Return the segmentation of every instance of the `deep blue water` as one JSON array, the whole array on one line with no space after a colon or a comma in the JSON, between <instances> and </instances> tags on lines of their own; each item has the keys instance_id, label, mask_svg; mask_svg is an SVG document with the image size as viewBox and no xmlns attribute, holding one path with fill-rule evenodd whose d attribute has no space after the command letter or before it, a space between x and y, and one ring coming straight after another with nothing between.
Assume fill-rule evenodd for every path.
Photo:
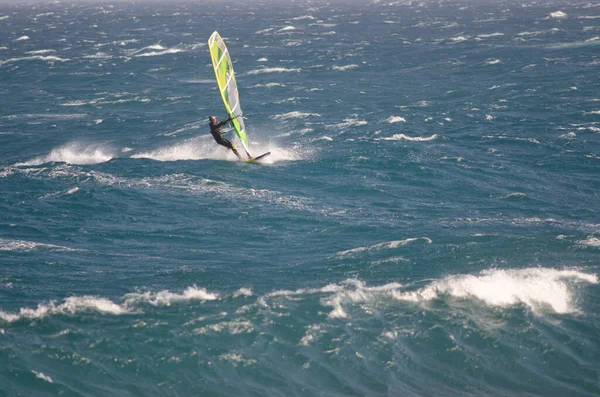
<instances>
[{"instance_id":1,"label":"deep blue water","mask_svg":"<svg viewBox=\"0 0 600 397\"><path fill-rule=\"evenodd\" d=\"M591 2L361 1L351 2L302 1L296 2L152 2L0 4L0 396L450 396L598 396L600 386L600 5ZM232 55L253 155L269 150L273 154L259 164L244 164L215 144L208 131L207 116L225 117L205 41L215 29L223 36Z\"/></svg>"}]
</instances>

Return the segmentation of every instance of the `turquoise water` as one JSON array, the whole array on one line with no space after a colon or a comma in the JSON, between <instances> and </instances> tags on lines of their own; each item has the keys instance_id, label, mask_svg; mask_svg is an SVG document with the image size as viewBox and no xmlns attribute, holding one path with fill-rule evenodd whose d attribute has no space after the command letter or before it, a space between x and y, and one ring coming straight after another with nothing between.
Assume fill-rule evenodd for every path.
<instances>
[{"instance_id":1,"label":"turquoise water","mask_svg":"<svg viewBox=\"0 0 600 397\"><path fill-rule=\"evenodd\" d=\"M299 2L288 4L268 2L72 3L0 4L0 396L139 396L404 396L493 395L594 396L600 394L600 205L600 27L600 7L592 3L542 2ZM214 143L208 131L208 115L224 116L205 40L217 28L232 53L252 154L272 152L262 163L246 165Z\"/></svg>"}]
</instances>

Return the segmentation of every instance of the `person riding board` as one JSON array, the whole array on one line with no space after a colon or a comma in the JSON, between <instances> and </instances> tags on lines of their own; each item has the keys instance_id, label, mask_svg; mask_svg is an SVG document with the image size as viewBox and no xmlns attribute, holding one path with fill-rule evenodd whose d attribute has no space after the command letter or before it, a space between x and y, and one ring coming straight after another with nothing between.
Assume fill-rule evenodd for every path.
<instances>
[{"instance_id":1,"label":"person riding board","mask_svg":"<svg viewBox=\"0 0 600 397\"><path fill-rule=\"evenodd\" d=\"M210 131L213 137L218 144L226 147L229 149L233 150L234 153L240 160L241 158L234 144L228 140L222 137L226 132L221 131L221 127L232 120L231 116L224 121L218 122L215 116L210 116L209 121Z\"/></svg>"}]
</instances>

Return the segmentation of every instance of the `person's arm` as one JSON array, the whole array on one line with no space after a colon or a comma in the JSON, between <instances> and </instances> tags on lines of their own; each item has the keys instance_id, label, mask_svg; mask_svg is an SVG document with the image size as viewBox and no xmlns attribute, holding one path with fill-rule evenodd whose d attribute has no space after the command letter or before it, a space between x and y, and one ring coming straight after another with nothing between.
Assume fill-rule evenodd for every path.
<instances>
[{"instance_id":1,"label":"person's arm","mask_svg":"<svg viewBox=\"0 0 600 397\"><path fill-rule=\"evenodd\" d=\"M225 120L217 124L217 127L220 127L224 125L233 119L230 117Z\"/></svg>"}]
</instances>

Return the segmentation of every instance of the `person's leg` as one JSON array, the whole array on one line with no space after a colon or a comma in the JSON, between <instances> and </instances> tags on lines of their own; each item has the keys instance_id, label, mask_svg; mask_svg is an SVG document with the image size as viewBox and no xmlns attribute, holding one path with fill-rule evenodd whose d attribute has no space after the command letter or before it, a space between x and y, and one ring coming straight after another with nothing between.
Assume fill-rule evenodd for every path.
<instances>
[{"instance_id":1,"label":"person's leg","mask_svg":"<svg viewBox=\"0 0 600 397\"><path fill-rule=\"evenodd\" d=\"M237 157L241 159L241 157L238 152L234 144L228 140L223 138L222 140L223 141L218 143L232 150Z\"/></svg>"}]
</instances>

